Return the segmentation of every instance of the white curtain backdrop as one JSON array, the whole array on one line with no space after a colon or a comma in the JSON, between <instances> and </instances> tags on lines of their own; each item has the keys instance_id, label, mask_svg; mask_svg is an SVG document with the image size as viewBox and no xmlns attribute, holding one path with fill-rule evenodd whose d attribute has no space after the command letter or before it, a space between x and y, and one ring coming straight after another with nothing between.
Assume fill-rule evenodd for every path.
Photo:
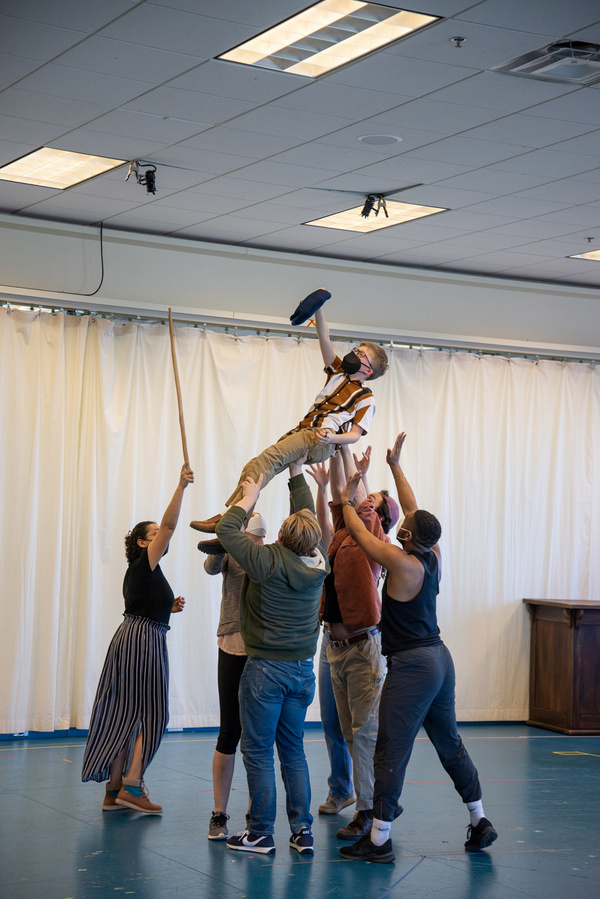
<instances>
[{"instance_id":1,"label":"white curtain backdrop","mask_svg":"<svg viewBox=\"0 0 600 899\"><path fill-rule=\"evenodd\" d=\"M0 309L0 526L3 651L0 657L0 733L86 727L107 645L121 620L125 533L140 519L160 519L176 485L182 457L167 326ZM373 385L378 409L371 433L356 448L373 445L371 488L392 487L384 452L401 429L408 433L402 464L421 504L441 519L444 569L438 606L442 636L454 655L457 671L457 714L461 720L523 720L528 708L529 621L522 597L585 599L598 597L600 516L599 375L594 366L450 352L390 350L390 371ZM303 337L237 337L177 325L176 340L189 450L197 481L186 491L181 519L163 568L176 594L187 597L186 611L172 617L168 641L171 665L171 727L217 725L216 638L221 582L206 575L189 520L220 512L244 462L297 423L324 382L317 341ZM269 523L268 539L272 541L287 510L287 480L282 475L267 487L258 506ZM316 701L308 718L319 718Z\"/></svg>"}]
</instances>

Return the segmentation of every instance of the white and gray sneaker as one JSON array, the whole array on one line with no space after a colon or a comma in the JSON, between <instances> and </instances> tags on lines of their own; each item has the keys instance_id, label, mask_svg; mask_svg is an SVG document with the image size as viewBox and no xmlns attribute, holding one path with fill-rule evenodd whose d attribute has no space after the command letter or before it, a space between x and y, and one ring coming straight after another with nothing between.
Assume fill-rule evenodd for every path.
<instances>
[{"instance_id":1,"label":"white and gray sneaker","mask_svg":"<svg viewBox=\"0 0 600 899\"><path fill-rule=\"evenodd\" d=\"M208 838L210 840L223 840L227 839L228 835L227 821L229 820L229 816L222 812L217 812L213 811L211 817L209 825Z\"/></svg>"},{"instance_id":2,"label":"white and gray sneaker","mask_svg":"<svg viewBox=\"0 0 600 899\"><path fill-rule=\"evenodd\" d=\"M238 850L266 854L271 854L275 852L274 840L272 835L256 835L246 830L238 834L227 839L227 847L233 850Z\"/></svg>"},{"instance_id":3,"label":"white and gray sneaker","mask_svg":"<svg viewBox=\"0 0 600 899\"><path fill-rule=\"evenodd\" d=\"M290 848L296 849L301 854L303 855L314 854L314 845L313 836L309 828L305 827L296 833L292 833L289 842Z\"/></svg>"}]
</instances>

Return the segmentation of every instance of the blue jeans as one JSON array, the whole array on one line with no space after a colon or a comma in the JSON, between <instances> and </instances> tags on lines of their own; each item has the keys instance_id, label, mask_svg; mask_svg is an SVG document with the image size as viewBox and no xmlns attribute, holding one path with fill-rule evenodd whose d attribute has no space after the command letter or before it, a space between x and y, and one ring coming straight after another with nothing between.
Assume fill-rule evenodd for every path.
<instances>
[{"instance_id":1,"label":"blue jeans","mask_svg":"<svg viewBox=\"0 0 600 899\"><path fill-rule=\"evenodd\" d=\"M318 672L319 700L325 741L330 761L331 772L328 778L329 793L336 798L345 798L353 794L352 769L352 759L342 732L332 686L329 662L327 656L327 647L330 641L330 636L328 631L323 630Z\"/></svg>"},{"instance_id":2,"label":"blue jeans","mask_svg":"<svg viewBox=\"0 0 600 899\"><path fill-rule=\"evenodd\" d=\"M303 728L306 712L314 697L315 683L312 659L300 661L275 661L248 657L240 682L240 718L242 725L241 749L246 770L251 803L249 831L258 835L271 835L274 831L277 801L274 762L274 745L276 744L281 767L281 773L286 793L286 809L292 833L296 833L304 827L310 828L313 821L310 811L311 792L309 774L303 744Z\"/></svg>"}]
</instances>

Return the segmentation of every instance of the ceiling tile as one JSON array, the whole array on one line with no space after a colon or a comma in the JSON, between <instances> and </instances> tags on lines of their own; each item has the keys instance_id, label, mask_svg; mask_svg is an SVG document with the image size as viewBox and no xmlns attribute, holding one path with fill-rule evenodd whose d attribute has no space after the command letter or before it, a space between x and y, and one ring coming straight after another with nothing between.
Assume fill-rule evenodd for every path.
<instances>
[{"instance_id":1,"label":"ceiling tile","mask_svg":"<svg viewBox=\"0 0 600 899\"><path fill-rule=\"evenodd\" d=\"M245 130L307 141L334 131L349 124L350 119L339 116L328 116L270 105L239 116L231 126L237 129Z\"/></svg>"},{"instance_id":2,"label":"ceiling tile","mask_svg":"<svg viewBox=\"0 0 600 899\"><path fill-rule=\"evenodd\" d=\"M54 0L50 3L46 0L21 0L16 6L19 18L42 24L76 29L88 33L92 32L128 11L137 4L139 0L104 0L100 3L83 3L79 0Z\"/></svg>"},{"instance_id":3,"label":"ceiling tile","mask_svg":"<svg viewBox=\"0 0 600 899\"><path fill-rule=\"evenodd\" d=\"M19 81L25 77L40 66L40 61L16 55L10 55L3 51L0 55L0 91Z\"/></svg>"},{"instance_id":4,"label":"ceiling tile","mask_svg":"<svg viewBox=\"0 0 600 899\"><path fill-rule=\"evenodd\" d=\"M573 86L530 80L493 72L482 72L458 83L437 91L428 98L435 101L477 106L487 109L494 109L510 112L517 112L550 99L572 92Z\"/></svg>"},{"instance_id":5,"label":"ceiling tile","mask_svg":"<svg viewBox=\"0 0 600 899\"><path fill-rule=\"evenodd\" d=\"M95 102L108 107L118 105L148 91L153 87L152 83L79 70L75 72L72 68L53 64L48 64L21 81L18 88L60 98L74 99L86 102L92 96Z\"/></svg>"},{"instance_id":6,"label":"ceiling tile","mask_svg":"<svg viewBox=\"0 0 600 899\"><path fill-rule=\"evenodd\" d=\"M69 132L52 141L48 145L56 148L126 160L142 159L146 160L164 147L163 143L134 137L106 134L85 128L81 128Z\"/></svg>"},{"instance_id":7,"label":"ceiling tile","mask_svg":"<svg viewBox=\"0 0 600 899\"><path fill-rule=\"evenodd\" d=\"M567 95L536 105L528 110L528 116L553 119L563 121L584 123L600 127L600 105L597 93L589 88L581 88Z\"/></svg>"},{"instance_id":8,"label":"ceiling tile","mask_svg":"<svg viewBox=\"0 0 600 899\"><path fill-rule=\"evenodd\" d=\"M241 100L211 96L207 96L191 91L177 90L167 86L161 86L126 104L124 108L142 112L151 112L157 114L205 124L217 124L233 118L244 113L252 108L252 104Z\"/></svg>"},{"instance_id":9,"label":"ceiling tile","mask_svg":"<svg viewBox=\"0 0 600 899\"><path fill-rule=\"evenodd\" d=\"M382 90L371 90L324 81L319 81L280 98L273 104L274 106L310 112L318 107L320 114L337 116L341 114L351 120L362 119L396 106L398 102L395 93Z\"/></svg>"},{"instance_id":10,"label":"ceiling tile","mask_svg":"<svg viewBox=\"0 0 600 899\"><path fill-rule=\"evenodd\" d=\"M524 198L559 201L567 205L594 202L600 200L600 180L596 183L581 181L575 181L571 179L566 179L562 181L556 181L521 191L517 196Z\"/></svg>"},{"instance_id":11,"label":"ceiling tile","mask_svg":"<svg viewBox=\"0 0 600 899\"><path fill-rule=\"evenodd\" d=\"M68 126L25 119L7 115L0 115L0 132L4 135L10 134L12 141L19 143L28 144L31 149L36 149L50 142L68 130Z\"/></svg>"},{"instance_id":12,"label":"ceiling tile","mask_svg":"<svg viewBox=\"0 0 600 899\"><path fill-rule=\"evenodd\" d=\"M476 4L456 17L460 20L482 23L516 31L537 32L543 23L544 33L550 33L557 39L577 28L581 28L598 20L598 8L587 0L571 0L568 4L558 0L527 0L526 4L516 0L502 0L501 5L494 0L485 0L485 2Z\"/></svg>"},{"instance_id":13,"label":"ceiling tile","mask_svg":"<svg viewBox=\"0 0 600 899\"><path fill-rule=\"evenodd\" d=\"M10 88L0 93L0 114L15 116L20 118L49 123L59 124L66 127L78 126L102 116L108 108L91 102L76 101L60 97L50 97L46 95L16 88Z\"/></svg>"},{"instance_id":14,"label":"ceiling tile","mask_svg":"<svg viewBox=\"0 0 600 899\"><path fill-rule=\"evenodd\" d=\"M369 125L376 125L381 123L418 131L439 133L447 135L452 134L457 134L495 119L500 115L504 115L496 110L488 110L473 106L465 106L448 102L440 102L426 98L421 98L403 104L369 119Z\"/></svg>"},{"instance_id":15,"label":"ceiling tile","mask_svg":"<svg viewBox=\"0 0 600 899\"><path fill-rule=\"evenodd\" d=\"M39 61L46 62L77 44L88 36L85 32L67 28L62 28L52 25L29 22L22 19L7 15L0 15L0 32L2 36L3 47L9 48L12 55L34 59Z\"/></svg>"},{"instance_id":16,"label":"ceiling tile","mask_svg":"<svg viewBox=\"0 0 600 899\"><path fill-rule=\"evenodd\" d=\"M525 149L506 143L470 139L466 137L448 137L433 143L419 148L409 153L409 157L467 165L476 168L520 155Z\"/></svg>"},{"instance_id":17,"label":"ceiling tile","mask_svg":"<svg viewBox=\"0 0 600 899\"><path fill-rule=\"evenodd\" d=\"M153 49L122 41L105 38L98 36L92 36L83 41L71 50L62 54L55 61L62 66L142 81L158 84L169 78L176 76L198 64L198 58L160 49Z\"/></svg>"},{"instance_id":18,"label":"ceiling tile","mask_svg":"<svg viewBox=\"0 0 600 899\"><path fill-rule=\"evenodd\" d=\"M328 145L322 141L315 141L300 145L271 157L273 162L327 169L336 172L347 172L379 160L380 154L370 152L367 147L362 148L360 143L356 143L356 148L345 146L341 147Z\"/></svg>"},{"instance_id":19,"label":"ceiling tile","mask_svg":"<svg viewBox=\"0 0 600 899\"><path fill-rule=\"evenodd\" d=\"M193 13L157 5L148 1L135 6L136 7L100 32L102 36L135 45L181 53L202 58L211 58L224 52L253 36L253 27L199 14L198 8Z\"/></svg>"},{"instance_id":20,"label":"ceiling tile","mask_svg":"<svg viewBox=\"0 0 600 899\"><path fill-rule=\"evenodd\" d=\"M236 156L229 154L204 151L178 145L162 149L153 154L153 163L174 166L187 169L204 175L206 180L209 176L220 175L238 170L243 170L246 165L254 163L254 159L247 157Z\"/></svg>"},{"instance_id":21,"label":"ceiling tile","mask_svg":"<svg viewBox=\"0 0 600 899\"><path fill-rule=\"evenodd\" d=\"M156 114L143 113L121 108L101 116L87 126L87 130L104 133L155 141L164 145L171 145L187 138L198 132L198 123Z\"/></svg>"},{"instance_id":22,"label":"ceiling tile","mask_svg":"<svg viewBox=\"0 0 600 899\"><path fill-rule=\"evenodd\" d=\"M539 34L525 33L509 29L504 26L494 27L453 19L445 19L395 45L395 50L405 56L454 66L458 65L478 70L487 70L508 60L544 45L553 39L554 35L546 32L543 18L538 24ZM451 39L458 35L466 39L459 46Z\"/></svg>"},{"instance_id":23,"label":"ceiling tile","mask_svg":"<svg viewBox=\"0 0 600 899\"><path fill-rule=\"evenodd\" d=\"M555 144L553 148L558 153L566 153L600 157L600 130L594 130L584 135L560 142Z\"/></svg>"},{"instance_id":24,"label":"ceiling tile","mask_svg":"<svg viewBox=\"0 0 600 899\"><path fill-rule=\"evenodd\" d=\"M541 118L523 114L514 114L463 133L462 138L489 141L501 141L505 143L527 148L539 148L555 145L554 149L558 151L562 142L571 137L576 137L593 130L592 126L562 121L556 122L551 119Z\"/></svg>"},{"instance_id":25,"label":"ceiling tile","mask_svg":"<svg viewBox=\"0 0 600 899\"><path fill-rule=\"evenodd\" d=\"M393 87L394 91L408 99L415 98L446 87L474 75L476 69L454 65L447 65L401 56L401 49L409 42L403 42L399 44L358 61L338 71L324 77L326 81L358 88L379 89Z\"/></svg>"},{"instance_id":26,"label":"ceiling tile","mask_svg":"<svg viewBox=\"0 0 600 899\"><path fill-rule=\"evenodd\" d=\"M500 197L486 200L470 207L470 211L493 215L496 214L515 219L529 218L550 213L562 208L565 204L561 202L555 202L522 198L515 195Z\"/></svg>"},{"instance_id":27,"label":"ceiling tile","mask_svg":"<svg viewBox=\"0 0 600 899\"><path fill-rule=\"evenodd\" d=\"M306 81L294 75L254 67L250 69L246 66L222 60L212 59L204 62L186 73L173 79L170 83L171 87L184 90L196 91L204 94L245 100L254 104L272 101L304 86Z\"/></svg>"},{"instance_id":28,"label":"ceiling tile","mask_svg":"<svg viewBox=\"0 0 600 899\"><path fill-rule=\"evenodd\" d=\"M257 159L267 158L299 144L297 139L286 138L246 131L242 131L223 125L210 128L180 143L180 147L216 152L222 152Z\"/></svg>"},{"instance_id":29,"label":"ceiling tile","mask_svg":"<svg viewBox=\"0 0 600 899\"><path fill-rule=\"evenodd\" d=\"M541 149L539 150L531 151L497 163L496 168L500 170L510 171L525 174L544 175L551 179L562 179L569 176L584 173L598 168L598 157L575 154L561 153L554 150Z\"/></svg>"}]
</instances>

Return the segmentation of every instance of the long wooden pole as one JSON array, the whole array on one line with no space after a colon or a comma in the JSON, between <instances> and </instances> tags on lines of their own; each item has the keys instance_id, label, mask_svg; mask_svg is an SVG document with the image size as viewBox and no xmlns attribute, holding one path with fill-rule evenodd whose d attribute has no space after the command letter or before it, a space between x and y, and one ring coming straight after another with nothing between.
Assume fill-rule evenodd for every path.
<instances>
[{"instance_id":1,"label":"long wooden pole","mask_svg":"<svg viewBox=\"0 0 600 899\"><path fill-rule=\"evenodd\" d=\"M179 414L179 421L181 434L184 462L189 464L189 459L186 436L183 408L180 384L175 347L173 323L172 318L172 311L170 307L168 311L169 323L169 328L172 358L174 374Z\"/></svg>"}]
</instances>

